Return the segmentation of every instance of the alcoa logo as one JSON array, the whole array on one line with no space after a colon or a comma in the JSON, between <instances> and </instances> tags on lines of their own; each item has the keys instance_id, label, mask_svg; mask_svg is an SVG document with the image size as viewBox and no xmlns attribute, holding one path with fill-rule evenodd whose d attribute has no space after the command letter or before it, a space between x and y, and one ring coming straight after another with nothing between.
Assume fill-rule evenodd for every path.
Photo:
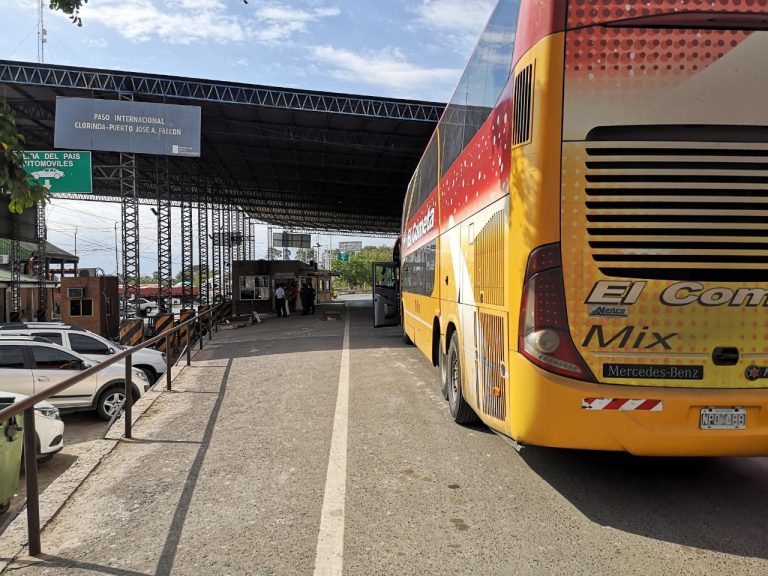
<instances>
[{"instance_id":1,"label":"alcoa logo","mask_svg":"<svg viewBox=\"0 0 768 576\"><path fill-rule=\"evenodd\" d=\"M434 207L430 207L426 215L409 229L406 235L406 246L409 247L418 241L430 231L434 228L435 220L435 211Z\"/></svg>"}]
</instances>

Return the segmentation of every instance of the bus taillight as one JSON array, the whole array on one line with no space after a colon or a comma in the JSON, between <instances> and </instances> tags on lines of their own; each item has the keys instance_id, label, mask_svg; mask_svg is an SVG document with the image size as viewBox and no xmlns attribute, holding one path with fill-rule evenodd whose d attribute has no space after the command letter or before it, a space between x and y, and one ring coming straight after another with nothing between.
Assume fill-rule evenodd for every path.
<instances>
[{"instance_id":1,"label":"bus taillight","mask_svg":"<svg viewBox=\"0 0 768 576\"><path fill-rule=\"evenodd\" d=\"M527 266L520 319L519 340L519 351L527 358L545 370L561 375L582 380L596 381L578 352L571 338L568 326L561 262L560 245L556 243L537 248L530 255Z\"/></svg>"}]
</instances>

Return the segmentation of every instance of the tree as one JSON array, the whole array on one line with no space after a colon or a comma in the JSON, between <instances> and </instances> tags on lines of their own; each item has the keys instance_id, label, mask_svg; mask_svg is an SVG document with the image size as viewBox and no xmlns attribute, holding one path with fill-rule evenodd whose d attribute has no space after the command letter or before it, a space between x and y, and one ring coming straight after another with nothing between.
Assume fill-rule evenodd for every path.
<instances>
[{"instance_id":1,"label":"tree","mask_svg":"<svg viewBox=\"0 0 768 576\"><path fill-rule=\"evenodd\" d=\"M79 27L82 27L82 22L79 16L79 11L83 5L89 1L87 0L50 0L49 7L52 10L59 10L68 15L71 21Z\"/></svg>"},{"instance_id":2,"label":"tree","mask_svg":"<svg viewBox=\"0 0 768 576\"><path fill-rule=\"evenodd\" d=\"M15 120L7 103L1 103L0 108L0 190L10 193L9 211L20 214L27 208L34 206L37 201L46 202L48 195L48 190L35 181L28 181L28 176L23 167L23 155L25 144L25 138L18 132Z\"/></svg>"},{"instance_id":3,"label":"tree","mask_svg":"<svg viewBox=\"0 0 768 576\"><path fill-rule=\"evenodd\" d=\"M297 250L296 258L301 261L308 263L311 261L315 260L315 250L313 249L301 248Z\"/></svg>"},{"instance_id":4,"label":"tree","mask_svg":"<svg viewBox=\"0 0 768 576\"><path fill-rule=\"evenodd\" d=\"M368 246L360 251L351 255L349 261L342 261L332 260L332 271L339 274L338 285L345 286L351 289L366 289L370 287L372 263L378 261L392 261L392 248L384 246L377 247Z\"/></svg>"}]
</instances>

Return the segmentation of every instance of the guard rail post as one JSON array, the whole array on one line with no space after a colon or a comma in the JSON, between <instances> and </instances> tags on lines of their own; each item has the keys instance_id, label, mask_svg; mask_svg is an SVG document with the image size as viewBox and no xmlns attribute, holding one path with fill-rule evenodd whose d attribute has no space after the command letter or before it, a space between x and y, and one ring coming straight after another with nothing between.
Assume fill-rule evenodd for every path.
<instances>
[{"instance_id":1,"label":"guard rail post","mask_svg":"<svg viewBox=\"0 0 768 576\"><path fill-rule=\"evenodd\" d=\"M213 309L214 308L210 307L207 311L208 315L208 329L209 343L212 339L213 335L214 322L213 321Z\"/></svg>"},{"instance_id":2,"label":"guard rail post","mask_svg":"<svg viewBox=\"0 0 768 576\"><path fill-rule=\"evenodd\" d=\"M38 556L41 552L41 538L40 531L37 456L34 405L24 410L24 429L23 434L25 473L27 497L28 547L30 556Z\"/></svg>"},{"instance_id":3,"label":"guard rail post","mask_svg":"<svg viewBox=\"0 0 768 576\"><path fill-rule=\"evenodd\" d=\"M189 320L185 327L186 337L186 364L188 367L191 366L191 332L192 322L193 321Z\"/></svg>"},{"instance_id":4,"label":"guard rail post","mask_svg":"<svg viewBox=\"0 0 768 576\"><path fill-rule=\"evenodd\" d=\"M170 336L169 334L165 336L166 350L166 390L170 391L172 388L171 384L172 376L171 369L172 369L170 341Z\"/></svg>"},{"instance_id":5,"label":"guard rail post","mask_svg":"<svg viewBox=\"0 0 768 576\"><path fill-rule=\"evenodd\" d=\"M199 342L199 349L203 351L204 340L203 327L202 316L198 315L197 322Z\"/></svg>"},{"instance_id":6,"label":"guard rail post","mask_svg":"<svg viewBox=\"0 0 768 576\"><path fill-rule=\"evenodd\" d=\"M125 438L132 438L132 433L131 427L132 425L132 407L133 403L132 384L132 355L128 355L125 359L125 397L124 406L125 428Z\"/></svg>"}]
</instances>

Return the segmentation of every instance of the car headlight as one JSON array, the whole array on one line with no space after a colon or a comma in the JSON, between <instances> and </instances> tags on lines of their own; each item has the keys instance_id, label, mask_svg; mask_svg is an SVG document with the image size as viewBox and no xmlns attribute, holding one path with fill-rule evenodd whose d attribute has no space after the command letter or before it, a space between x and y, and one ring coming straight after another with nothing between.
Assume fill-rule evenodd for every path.
<instances>
[{"instance_id":1,"label":"car headlight","mask_svg":"<svg viewBox=\"0 0 768 576\"><path fill-rule=\"evenodd\" d=\"M35 411L42 416L54 419L60 419L60 414L58 409L54 407L39 407L35 406Z\"/></svg>"},{"instance_id":2,"label":"car headlight","mask_svg":"<svg viewBox=\"0 0 768 576\"><path fill-rule=\"evenodd\" d=\"M143 371L139 370L135 370L133 374L136 378L145 382L149 381L148 380L146 375Z\"/></svg>"}]
</instances>

